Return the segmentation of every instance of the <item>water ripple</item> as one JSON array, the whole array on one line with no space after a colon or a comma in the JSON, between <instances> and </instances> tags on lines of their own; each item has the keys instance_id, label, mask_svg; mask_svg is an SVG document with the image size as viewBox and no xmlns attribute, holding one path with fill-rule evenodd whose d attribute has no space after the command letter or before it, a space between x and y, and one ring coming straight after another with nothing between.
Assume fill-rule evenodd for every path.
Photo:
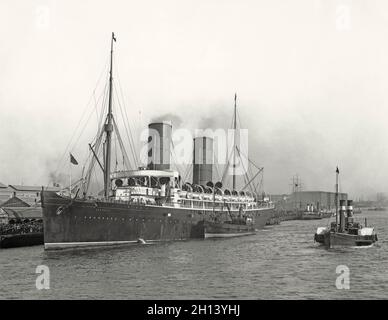
<instances>
[{"instance_id":1,"label":"water ripple","mask_svg":"<svg viewBox=\"0 0 388 320\"><path fill-rule=\"evenodd\" d=\"M45 252L42 246L0 250L0 279L1 285L0 298L5 299L202 299L386 299L388 295L388 214L381 212L368 213L369 224L375 225L379 236L379 242L371 248L347 248L326 250L313 242L313 234L322 221L288 221L276 226L272 226L256 235L232 239L170 242L159 244L109 248L87 249L73 251ZM38 291L35 287L35 267L42 264L50 267L50 289ZM337 265L347 265L350 270L350 290L338 290L335 285L337 275L336 270ZM363 216L356 216L362 221Z\"/></svg>"}]
</instances>

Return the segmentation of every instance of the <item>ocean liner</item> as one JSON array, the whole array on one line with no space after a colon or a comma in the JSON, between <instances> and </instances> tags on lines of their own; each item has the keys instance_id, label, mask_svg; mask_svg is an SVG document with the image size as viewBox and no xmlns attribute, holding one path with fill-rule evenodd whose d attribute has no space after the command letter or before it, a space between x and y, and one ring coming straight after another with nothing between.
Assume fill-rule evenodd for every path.
<instances>
[{"instance_id":1,"label":"ocean liner","mask_svg":"<svg viewBox=\"0 0 388 320\"><path fill-rule=\"evenodd\" d=\"M165 121L149 124L149 132L157 133L158 139L150 133L148 140L149 146L147 167L134 167L127 164L127 170L116 171L112 169L112 135L114 130L121 149L124 145L118 132L118 127L112 113L113 59L113 45L116 39L112 32L110 60L107 115L100 129L94 144L90 144L91 158L88 169L78 185L70 183L68 191L57 192L41 190L44 227L44 246L46 250L79 247L101 246L162 241L196 239L205 238L206 227L217 217L227 216L223 223L236 219L249 217L255 231L263 228L272 215L274 207L268 198L262 197L251 184L252 179L240 190L236 190L235 157L241 155L237 145L233 145L233 184L230 189L224 188L222 182L213 183L212 164L197 159L212 156L213 150L212 137L194 137L193 174L192 182L184 182L180 173L171 169L170 162L172 124ZM89 195L89 187L92 171L97 162L103 175L104 191L96 196ZM235 95L234 116L234 128L236 128L236 97ZM98 155L102 145L103 161Z\"/></svg>"}]
</instances>

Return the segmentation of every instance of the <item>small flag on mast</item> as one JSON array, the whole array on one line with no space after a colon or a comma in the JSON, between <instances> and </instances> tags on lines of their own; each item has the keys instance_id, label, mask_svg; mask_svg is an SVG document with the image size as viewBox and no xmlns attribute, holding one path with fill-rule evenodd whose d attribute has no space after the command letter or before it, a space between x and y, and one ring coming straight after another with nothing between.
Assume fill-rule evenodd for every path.
<instances>
[{"instance_id":1,"label":"small flag on mast","mask_svg":"<svg viewBox=\"0 0 388 320\"><path fill-rule=\"evenodd\" d=\"M77 161L71 153L70 154L70 162L75 165L78 165L78 162Z\"/></svg>"},{"instance_id":2,"label":"small flag on mast","mask_svg":"<svg viewBox=\"0 0 388 320\"><path fill-rule=\"evenodd\" d=\"M112 38L116 43L116 39L114 33L112 31Z\"/></svg>"},{"instance_id":3,"label":"small flag on mast","mask_svg":"<svg viewBox=\"0 0 388 320\"><path fill-rule=\"evenodd\" d=\"M338 174L339 174L339 170L337 165L336 172Z\"/></svg>"}]
</instances>

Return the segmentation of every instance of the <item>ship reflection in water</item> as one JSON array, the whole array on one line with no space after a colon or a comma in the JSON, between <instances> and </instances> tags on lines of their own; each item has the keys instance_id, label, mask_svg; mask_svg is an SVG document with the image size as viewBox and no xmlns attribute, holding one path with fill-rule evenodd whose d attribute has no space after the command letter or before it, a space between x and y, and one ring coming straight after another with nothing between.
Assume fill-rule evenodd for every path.
<instances>
[{"instance_id":1,"label":"ship reflection in water","mask_svg":"<svg viewBox=\"0 0 388 320\"><path fill-rule=\"evenodd\" d=\"M255 235L218 240L194 240L119 247L52 251L44 251L42 246L0 250L0 269L2 288L0 295L1 299L24 298L53 299L57 298L72 299L78 298L125 299L218 299L299 299L385 299L388 291L388 271L386 267L388 260L388 216L383 212L369 212L360 216L360 220L368 217L369 223L375 226L380 236L378 242L370 248L345 248L328 250L312 242L311 235L323 222L319 220L297 221L285 221L273 227L268 227ZM35 271L36 265L46 264L50 269L50 290L35 290L36 275ZM345 265L350 269L350 290L338 290L335 285L337 276L336 269L338 265Z\"/></svg>"}]
</instances>

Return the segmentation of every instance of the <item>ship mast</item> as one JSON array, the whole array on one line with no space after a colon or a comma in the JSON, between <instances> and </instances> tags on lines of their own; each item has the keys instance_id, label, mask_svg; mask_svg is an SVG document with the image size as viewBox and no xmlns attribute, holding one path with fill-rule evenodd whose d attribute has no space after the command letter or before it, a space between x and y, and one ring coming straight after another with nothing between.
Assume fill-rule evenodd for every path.
<instances>
[{"instance_id":1,"label":"ship mast","mask_svg":"<svg viewBox=\"0 0 388 320\"><path fill-rule=\"evenodd\" d=\"M236 130L237 126L236 119L236 105L237 95L235 92L234 107L234 125L233 144L233 177L232 175L233 180L232 185L232 190L235 190L236 188L236 177L235 173L236 159Z\"/></svg>"},{"instance_id":2,"label":"ship mast","mask_svg":"<svg viewBox=\"0 0 388 320\"><path fill-rule=\"evenodd\" d=\"M335 230L337 231L338 225L338 200L339 184L338 185L339 170L337 166L336 171L336 186L335 201L336 217L336 226Z\"/></svg>"},{"instance_id":3,"label":"ship mast","mask_svg":"<svg viewBox=\"0 0 388 320\"><path fill-rule=\"evenodd\" d=\"M110 178L111 156L111 142L113 127L112 103L112 94L113 72L113 44L116 40L113 31L112 33L111 43L110 64L109 90L109 99L107 119L104 130L106 134L106 146L104 164L105 169L104 172L104 196L107 197L109 196L110 186Z\"/></svg>"}]
</instances>

